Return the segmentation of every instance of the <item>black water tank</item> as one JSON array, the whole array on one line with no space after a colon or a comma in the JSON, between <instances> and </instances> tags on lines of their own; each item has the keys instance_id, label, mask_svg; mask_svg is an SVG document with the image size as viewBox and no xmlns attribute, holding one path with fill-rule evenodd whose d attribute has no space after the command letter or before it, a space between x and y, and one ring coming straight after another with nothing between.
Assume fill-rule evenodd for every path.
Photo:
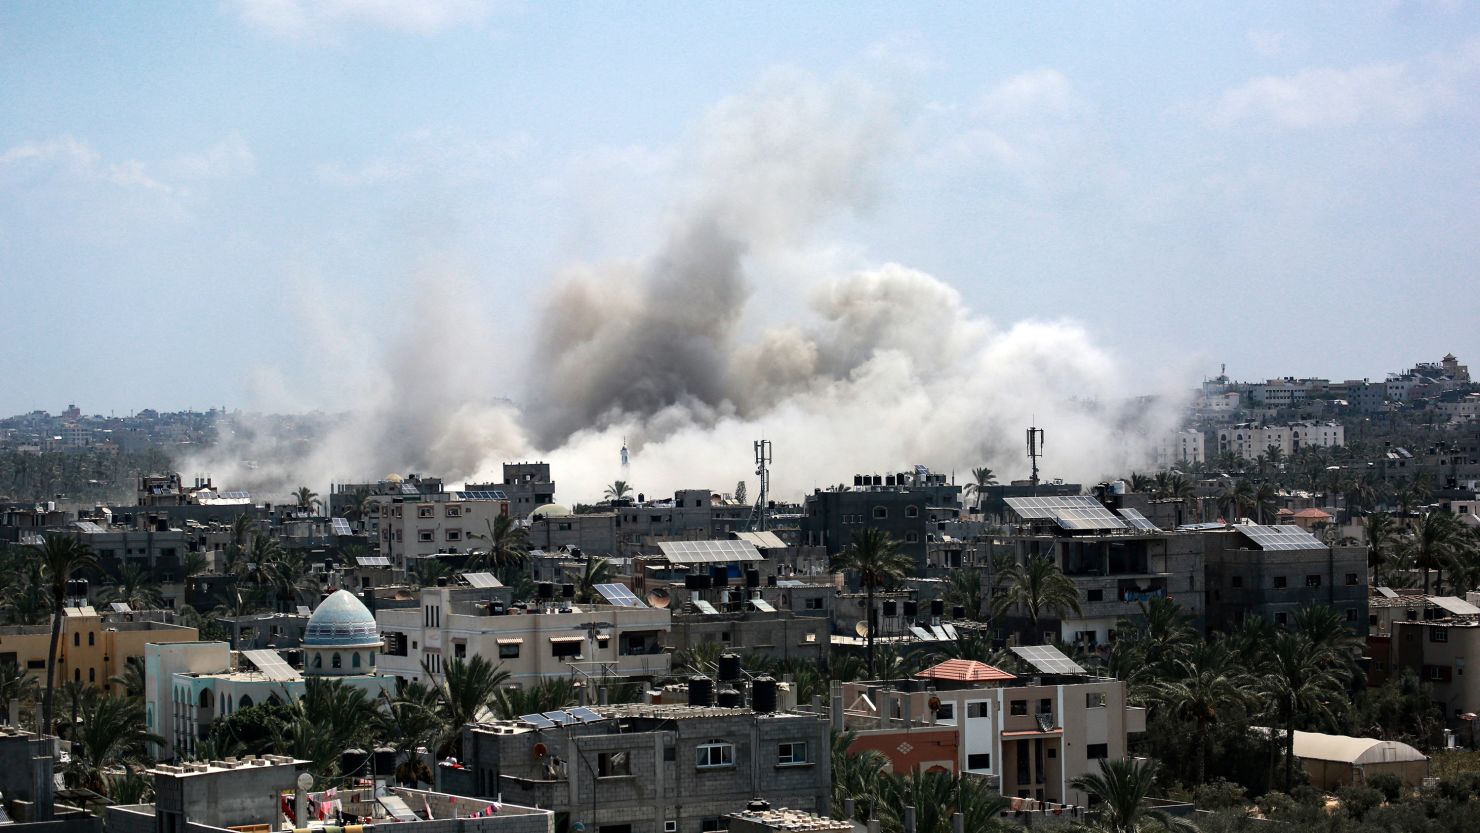
<instances>
[{"instance_id":1,"label":"black water tank","mask_svg":"<svg viewBox=\"0 0 1480 833\"><path fill-rule=\"evenodd\" d=\"M776 680L767 675L762 675L755 678L752 682L752 692L751 701L753 710L759 713L772 713L778 711L778 686Z\"/></svg>"},{"instance_id":2,"label":"black water tank","mask_svg":"<svg viewBox=\"0 0 1480 833\"><path fill-rule=\"evenodd\" d=\"M724 708L741 708L742 702L740 692L733 688L728 687L719 690L717 697L717 705Z\"/></svg>"},{"instance_id":3,"label":"black water tank","mask_svg":"<svg viewBox=\"0 0 1480 833\"><path fill-rule=\"evenodd\" d=\"M574 598L576 594L575 589L575 585L567 583L562 585L562 596L567 599Z\"/></svg>"},{"instance_id":4,"label":"black water tank","mask_svg":"<svg viewBox=\"0 0 1480 833\"><path fill-rule=\"evenodd\" d=\"M771 587L777 586L777 576L773 574L766 577L766 586Z\"/></svg>"},{"instance_id":5,"label":"black water tank","mask_svg":"<svg viewBox=\"0 0 1480 833\"><path fill-rule=\"evenodd\" d=\"M692 590L703 589L700 585L699 581L701 577L699 574L693 573L689 573L685 575L684 583L686 589Z\"/></svg>"},{"instance_id":6,"label":"black water tank","mask_svg":"<svg viewBox=\"0 0 1480 833\"><path fill-rule=\"evenodd\" d=\"M907 618L915 618L918 614L918 605L916 601L912 600L907 600L903 602L903 615Z\"/></svg>"},{"instance_id":7,"label":"black water tank","mask_svg":"<svg viewBox=\"0 0 1480 833\"><path fill-rule=\"evenodd\" d=\"M944 614L944 600L939 598L931 600L931 617L942 617Z\"/></svg>"},{"instance_id":8,"label":"black water tank","mask_svg":"<svg viewBox=\"0 0 1480 833\"><path fill-rule=\"evenodd\" d=\"M738 654L727 652L720 655L718 659L718 680L727 682L741 679L741 659Z\"/></svg>"},{"instance_id":9,"label":"black water tank","mask_svg":"<svg viewBox=\"0 0 1480 833\"><path fill-rule=\"evenodd\" d=\"M537 587L537 594L539 599L546 600L554 598L554 587L553 583L545 582L540 582Z\"/></svg>"},{"instance_id":10,"label":"black water tank","mask_svg":"<svg viewBox=\"0 0 1480 833\"><path fill-rule=\"evenodd\" d=\"M745 585L749 588L755 588L761 586L761 575L759 570L750 569L745 571Z\"/></svg>"},{"instance_id":11,"label":"black water tank","mask_svg":"<svg viewBox=\"0 0 1480 833\"><path fill-rule=\"evenodd\" d=\"M712 566L710 569L710 579L714 587L727 587L729 583L729 568L725 566Z\"/></svg>"},{"instance_id":12,"label":"black water tank","mask_svg":"<svg viewBox=\"0 0 1480 833\"><path fill-rule=\"evenodd\" d=\"M957 605L952 607L952 617L957 620L964 619L966 615L965 606Z\"/></svg>"},{"instance_id":13,"label":"black water tank","mask_svg":"<svg viewBox=\"0 0 1480 833\"><path fill-rule=\"evenodd\" d=\"M883 601L883 615L886 617L893 617L898 615L898 605L896 601L891 599Z\"/></svg>"},{"instance_id":14,"label":"black water tank","mask_svg":"<svg viewBox=\"0 0 1480 833\"><path fill-rule=\"evenodd\" d=\"M746 806L746 811L757 812L763 812L769 810L771 806L769 802L761 798L754 798Z\"/></svg>"},{"instance_id":15,"label":"black water tank","mask_svg":"<svg viewBox=\"0 0 1480 833\"><path fill-rule=\"evenodd\" d=\"M862 475L854 475L854 486L857 487L864 485L863 480L864 479Z\"/></svg>"},{"instance_id":16,"label":"black water tank","mask_svg":"<svg viewBox=\"0 0 1480 833\"><path fill-rule=\"evenodd\" d=\"M697 675L689 678L688 691L688 705L693 706L712 706L714 693L713 682L709 677L702 675Z\"/></svg>"},{"instance_id":17,"label":"black water tank","mask_svg":"<svg viewBox=\"0 0 1480 833\"><path fill-rule=\"evenodd\" d=\"M441 587L447 587L449 583L447 576L441 576L436 579L436 586Z\"/></svg>"},{"instance_id":18,"label":"black water tank","mask_svg":"<svg viewBox=\"0 0 1480 833\"><path fill-rule=\"evenodd\" d=\"M356 748L344 749L341 755L341 771L346 775L365 775L370 774L365 768L369 760L369 756L365 750Z\"/></svg>"},{"instance_id":19,"label":"black water tank","mask_svg":"<svg viewBox=\"0 0 1480 833\"><path fill-rule=\"evenodd\" d=\"M373 751L374 759L373 766L374 774L380 776L393 776L395 771L397 755L396 749L388 747L378 747Z\"/></svg>"}]
</instances>

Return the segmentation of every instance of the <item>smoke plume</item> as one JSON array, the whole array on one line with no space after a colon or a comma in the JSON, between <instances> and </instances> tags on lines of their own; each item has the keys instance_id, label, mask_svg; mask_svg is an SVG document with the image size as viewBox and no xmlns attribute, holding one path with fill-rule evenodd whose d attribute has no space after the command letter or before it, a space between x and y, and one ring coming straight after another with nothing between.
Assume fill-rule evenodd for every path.
<instances>
[{"instance_id":1,"label":"smoke plume","mask_svg":"<svg viewBox=\"0 0 1480 833\"><path fill-rule=\"evenodd\" d=\"M568 267L541 302L521 407L471 391L411 350L388 349L346 416L326 421L318 440L302 447L273 446L270 427L248 424L185 469L215 474L217 481L284 494L297 484L376 479L392 472L416 471L461 480L498 480L500 462L542 458L552 463L561 501L591 501L619 474L617 451L625 440L631 448L634 487L655 496L680 488L727 490L752 474L751 441L764 437L774 444L773 492L782 499L843 481L855 472L895 471L920 462L940 472L990 465L1003 480L1025 475L1022 430L1034 421L1047 430L1046 475L1086 480L1147 463L1151 439L1176 425L1181 402L1128 402L1116 363L1071 321L1026 321L1003 327L967 307L954 287L903 264L854 262L816 242L827 225L878 200L881 162L901 146L906 117L898 100L866 83L781 73L713 109L687 138L683 180L662 219L657 245L642 257ZM423 327L466 312L428 300L417 319Z\"/></svg>"}]
</instances>

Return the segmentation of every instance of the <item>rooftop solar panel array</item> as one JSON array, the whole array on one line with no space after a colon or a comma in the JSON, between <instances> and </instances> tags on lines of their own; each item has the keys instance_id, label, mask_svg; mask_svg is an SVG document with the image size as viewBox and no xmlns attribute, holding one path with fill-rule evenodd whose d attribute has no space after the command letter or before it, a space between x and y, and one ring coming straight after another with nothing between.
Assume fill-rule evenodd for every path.
<instances>
[{"instance_id":1,"label":"rooftop solar panel array","mask_svg":"<svg viewBox=\"0 0 1480 833\"><path fill-rule=\"evenodd\" d=\"M341 517L331 518L331 530L334 535L353 535L354 533L347 519Z\"/></svg>"},{"instance_id":2,"label":"rooftop solar panel array","mask_svg":"<svg viewBox=\"0 0 1480 833\"><path fill-rule=\"evenodd\" d=\"M421 493L419 487L414 483L403 482L400 487L400 493L403 495L420 495Z\"/></svg>"},{"instance_id":3,"label":"rooftop solar panel array","mask_svg":"<svg viewBox=\"0 0 1480 833\"><path fill-rule=\"evenodd\" d=\"M1139 531L1157 532L1161 531L1157 526L1148 519L1138 510L1131 508L1121 508L1116 511L1130 526Z\"/></svg>"},{"instance_id":4,"label":"rooftop solar panel array","mask_svg":"<svg viewBox=\"0 0 1480 833\"><path fill-rule=\"evenodd\" d=\"M1242 525L1235 527L1264 551L1279 551L1324 549L1326 545L1306 531L1291 525L1272 526L1250 525Z\"/></svg>"},{"instance_id":5,"label":"rooftop solar panel array","mask_svg":"<svg viewBox=\"0 0 1480 833\"><path fill-rule=\"evenodd\" d=\"M1055 674L1084 674L1088 672L1053 646L1040 645L1036 646L1011 646L1011 651L1042 673Z\"/></svg>"},{"instance_id":6,"label":"rooftop solar panel array","mask_svg":"<svg viewBox=\"0 0 1480 833\"><path fill-rule=\"evenodd\" d=\"M596 590L609 604L620 607L643 608L648 607L627 586L616 583L594 585Z\"/></svg>"},{"instance_id":7,"label":"rooftop solar panel array","mask_svg":"<svg viewBox=\"0 0 1480 833\"><path fill-rule=\"evenodd\" d=\"M716 615L719 611L708 601L700 599L695 599L693 603L695 607L700 613L708 615Z\"/></svg>"},{"instance_id":8,"label":"rooftop solar panel array","mask_svg":"<svg viewBox=\"0 0 1480 833\"><path fill-rule=\"evenodd\" d=\"M502 501L507 499L506 493L502 491L466 491L454 493L457 499L466 501L471 500Z\"/></svg>"},{"instance_id":9,"label":"rooftop solar panel array","mask_svg":"<svg viewBox=\"0 0 1480 833\"><path fill-rule=\"evenodd\" d=\"M232 500L251 500L251 493L248 491L224 491L218 493L219 499Z\"/></svg>"},{"instance_id":10,"label":"rooftop solar panel array","mask_svg":"<svg viewBox=\"0 0 1480 833\"><path fill-rule=\"evenodd\" d=\"M1057 496L1053 497L1028 497L1006 498L1005 502L1024 520L1054 520L1061 528L1073 530L1127 529L1126 523L1111 513L1092 496Z\"/></svg>"},{"instance_id":11,"label":"rooftop solar panel array","mask_svg":"<svg viewBox=\"0 0 1480 833\"><path fill-rule=\"evenodd\" d=\"M671 563L712 563L716 564L757 561L764 560L755 546L747 542L735 540L712 540L708 541L666 541L657 543L664 557Z\"/></svg>"},{"instance_id":12,"label":"rooftop solar panel array","mask_svg":"<svg viewBox=\"0 0 1480 833\"><path fill-rule=\"evenodd\" d=\"M504 586L493 574L486 572L471 572L462 574L462 578L467 581L470 586L474 588L495 588Z\"/></svg>"},{"instance_id":13,"label":"rooftop solar panel array","mask_svg":"<svg viewBox=\"0 0 1480 833\"><path fill-rule=\"evenodd\" d=\"M241 652L259 671L274 681L288 681L297 679L298 674L276 651L265 649L256 649Z\"/></svg>"},{"instance_id":14,"label":"rooftop solar panel array","mask_svg":"<svg viewBox=\"0 0 1480 833\"><path fill-rule=\"evenodd\" d=\"M389 558L385 556L359 556L355 558L359 567L390 567L391 565Z\"/></svg>"},{"instance_id":15,"label":"rooftop solar panel array","mask_svg":"<svg viewBox=\"0 0 1480 833\"><path fill-rule=\"evenodd\" d=\"M776 608L767 601L760 598L755 598L750 600L751 605L757 610L763 612L776 612Z\"/></svg>"},{"instance_id":16,"label":"rooftop solar panel array","mask_svg":"<svg viewBox=\"0 0 1480 833\"><path fill-rule=\"evenodd\" d=\"M90 521L78 521L73 523L78 529L85 533L94 534L100 534L105 531L102 527L95 523Z\"/></svg>"}]
</instances>

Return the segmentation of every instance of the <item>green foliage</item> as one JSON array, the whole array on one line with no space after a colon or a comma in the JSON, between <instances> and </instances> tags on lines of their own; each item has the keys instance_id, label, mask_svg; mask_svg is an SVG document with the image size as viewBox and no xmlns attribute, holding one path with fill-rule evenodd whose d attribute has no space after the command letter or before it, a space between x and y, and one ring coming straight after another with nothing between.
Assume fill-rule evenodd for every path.
<instances>
[{"instance_id":1,"label":"green foliage","mask_svg":"<svg viewBox=\"0 0 1480 833\"><path fill-rule=\"evenodd\" d=\"M1395 774L1383 772L1374 774L1367 778L1367 786L1377 790L1383 795L1383 799L1390 803L1397 801L1404 791L1403 781Z\"/></svg>"},{"instance_id":2,"label":"green foliage","mask_svg":"<svg viewBox=\"0 0 1480 833\"><path fill-rule=\"evenodd\" d=\"M273 701L269 701L237 709L230 714L213 722L210 731L212 741L219 747L238 748L247 755L256 756L272 752L279 739L283 737L296 712L292 707Z\"/></svg>"},{"instance_id":3,"label":"green foliage","mask_svg":"<svg viewBox=\"0 0 1480 833\"><path fill-rule=\"evenodd\" d=\"M1368 814L1385 800L1384 793L1370 786L1351 785L1342 787L1337 790L1337 797L1348 816L1359 821L1365 818Z\"/></svg>"},{"instance_id":4,"label":"green foliage","mask_svg":"<svg viewBox=\"0 0 1480 833\"><path fill-rule=\"evenodd\" d=\"M1039 621L1042 616L1067 613L1080 614L1079 589L1060 569L1050 556L1032 556L1023 564L1013 564L1001 576L1002 590L992 597L992 611L995 616L1002 616L1017 607L1029 621L1027 644L1038 644L1040 637Z\"/></svg>"}]
</instances>

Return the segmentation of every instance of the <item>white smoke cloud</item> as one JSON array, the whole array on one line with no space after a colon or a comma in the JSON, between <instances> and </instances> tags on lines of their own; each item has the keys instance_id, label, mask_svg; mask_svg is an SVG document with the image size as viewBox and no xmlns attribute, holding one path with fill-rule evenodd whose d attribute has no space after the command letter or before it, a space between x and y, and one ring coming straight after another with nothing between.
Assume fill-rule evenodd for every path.
<instances>
[{"instance_id":1,"label":"white smoke cloud","mask_svg":"<svg viewBox=\"0 0 1480 833\"><path fill-rule=\"evenodd\" d=\"M645 256L568 268L543 300L523 408L495 400L402 339L392 339L347 416L327 426L321 440L305 448L271 448L260 431L189 464L188 470L220 472L232 460L254 459L258 468L229 470L216 479L284 494L297 484L377 478L391 472L417 471L462 480L498 480L504 460L544 459L552 463L562 501L594 501L619 472L617 452L624 440L633 448L632 481L650 496L679 488L728 489L751 474L751 441L764 437L775 444L774 494L786 498L849 479L854 472L893 471L921 462L940 472L987 464L1005 478L1023 475L1022 430L1035 420L1049 434L1045 474L1085 480L1124 471L1149 459L1148 439L1176 425L1180 402L1128 405L1116 362L1072 321L1030 321L1002 327L966 307L958 291L936 277L902 265L840 256L818 239L828 222L878 200L880 165L897 146L908 119L896 97L854 78L826 82L798 73L778 73L712 109L688 138L682 185L664 219L660 242ZM463 293L425 292L415 318L421 330L456 331L468 357L469 305L445 300ZM793 274L767 274L778 262L815 268L803 287ZM786 322L766 320L800 301L806 308Z\"/></svg>"}]
</instances>

